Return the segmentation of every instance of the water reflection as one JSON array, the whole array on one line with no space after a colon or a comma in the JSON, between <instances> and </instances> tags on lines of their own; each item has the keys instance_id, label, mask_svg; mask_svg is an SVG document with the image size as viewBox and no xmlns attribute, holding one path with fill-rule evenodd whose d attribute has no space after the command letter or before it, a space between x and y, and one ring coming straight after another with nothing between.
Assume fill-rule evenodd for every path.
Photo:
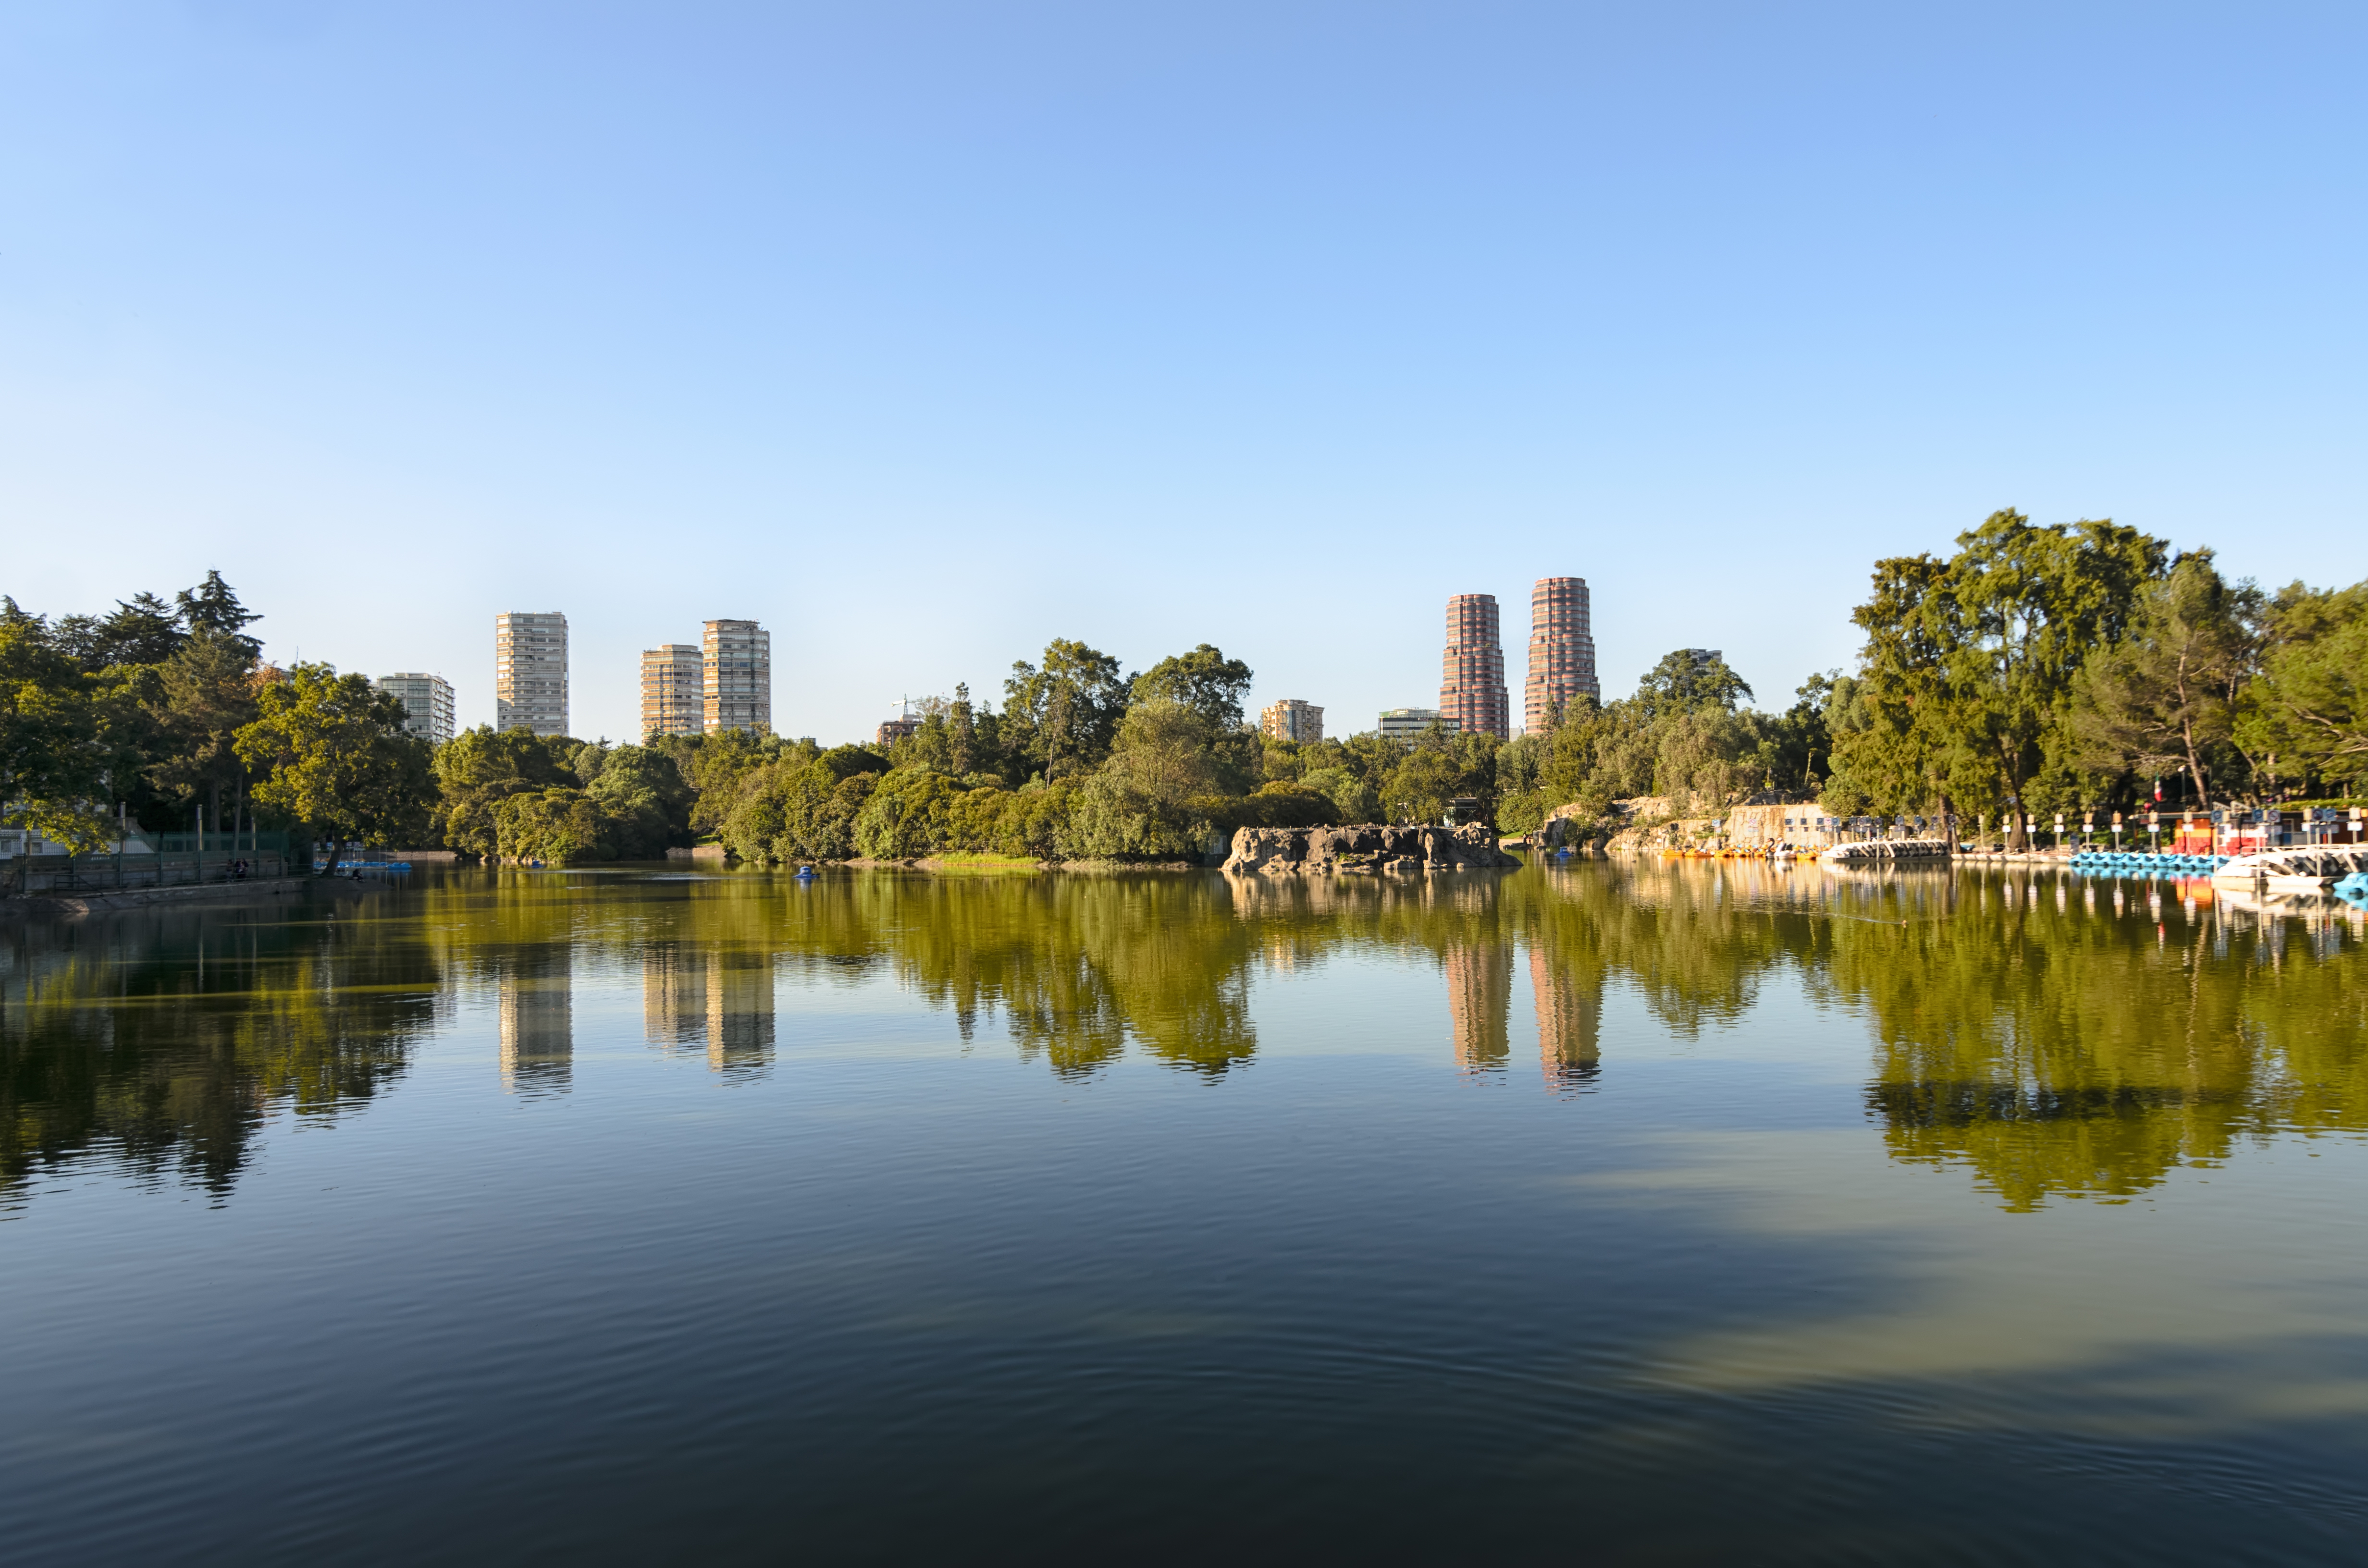
<instances>
[{"instance_id":1,"label":"water reflection","mask_svg":"<svg viewBox=\"0 0 2368 1568\"><path fill-rule=\"evenodd\" d=\"M679 940L654 942L643 949L641 960L645 1039L661 1049L702 1051L716 1074L728 1083L761 1076L770 1067L774 1055L776 1003L773 961L768 953L739 949L715 949Z\"/></svg>"},{"instance_id":2,"label":"water reflection","mask_svg":"<svg viewBox=\"0 0 2368 1568\"><path fill-rule=\"evenodd\" d=\"M530 1096L565 1093L571 1084L574 1053L572 949L563 943L501 975L498 1004L500 1075L506 1091Z\"/></svg>"},{"instance_id":3,"label":"water reflection","mask_svg":"<svg viewBox=\"0 0 2368 1568\"><path fill-rule=\"evenodd\" d=\"M1539 1034L1541 1067L1549 1085L1567 1089L1590 1087L1599 1074L1602 995L1600 974L1588 984L1542 945L1533 944L1528 953Z\"/></svg>"},{"instance_id":4,"label":"water reflection","mask_svg":"<svg viewBox=\"0 0 2368 1568\"><path fill-rule=\"evenodd\" d=\"M700 1053L723 1082L759 1081L775 1062L780 990L894 987L919 996L969 1042L999 1030L1020 1058L1066 1078L1095 1075L1131 1052L1215 1083L1258 1055L1257 982L1352 952L1430 969L1441 981L1438 1010L1403 1024L1467 1074L1506 1074L1514 1055L1517 975L1527 970L1543 1082L1558 1093L1604 1087L1606 997L1632 997L1666 1039L1637 1038L1639 1052L1696 1040L1801 996L1867 1040L1866 1116L1895 1160L1959 1170L2014 1210L2068 1196L2122 1199L2277 1132L2358 1132L2368 1124L2368 1005L2358 914L2323 903L2217 898L2207 886L2090 882L2022 871L1900 871L1835 877L1819 869L1647 860L1410 881L1229 880L1214 874L948 878L894 872L834 874L808 886L758 874L689 878L453 873L330 914L194 913L8 926L0 994L0 1199L42 1165L93 1153L227 1191L262 1120L281 1108L331 1116L399 1076L412 1043L476 996L495 1015L500 1083L523 1097L569 1091L583 1011L575 992L639 972L643 1035L662 1051Z\"/></svg>"},{"instance_id":5,"label":"water reflection","mask_svg":"<svg viewBox=\"0 0 2368 1568\"><path fill-rule=\"evenodd\" d=\"M307 906L213 912L128 913L101 920L0 924L0 1211L17 1205L40 1173L95 1155L148 1179L178 1179L219 1196L232 1189L267 1119L284 1113L329 1121L399 1080L413 1047L450 1014L439 961L410 933L352 919L356 903L325 896Z\"/></svg>"}]
</instances>

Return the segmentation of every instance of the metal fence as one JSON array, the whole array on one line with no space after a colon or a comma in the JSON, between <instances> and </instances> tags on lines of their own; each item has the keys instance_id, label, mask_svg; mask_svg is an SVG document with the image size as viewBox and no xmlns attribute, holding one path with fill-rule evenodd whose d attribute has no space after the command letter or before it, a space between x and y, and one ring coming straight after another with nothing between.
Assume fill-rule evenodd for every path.
<instances>
[{"instance_id":1,"label":"metal fence","mask_svg":"<svg viewBox=\"0 0 2368 1568\"><path fill-rule=\"evenodd\" d=\"M11 893L97 892L166 886L228 883L291 874L283 835L281 848L227 848L230 835L221 835L225 847L149 854L71 856L41 855L0 861L0 890ZM195 835L164 835L194 838Z\"/></svg>"}]
</instances>

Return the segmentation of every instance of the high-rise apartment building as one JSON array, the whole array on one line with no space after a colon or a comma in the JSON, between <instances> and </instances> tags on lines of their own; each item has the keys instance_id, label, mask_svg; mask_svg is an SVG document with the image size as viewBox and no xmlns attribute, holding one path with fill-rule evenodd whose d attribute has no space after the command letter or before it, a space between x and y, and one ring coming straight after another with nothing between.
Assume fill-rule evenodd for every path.
<instances>
[{"instance_id":1,"label":"high-rise apartment building","mask_svg":"<svg viewBox=\"0 0 2368 1568\"><path fill-rule=\"evenodd\" d=\"M1443 659L1440 705L1442 716L1455 718L1462 732L1493 733L1501 739L1509 737L1509 696L1505 681L1499 631L1499 608L1493 595L1474 594L1452 597L1447 606L1447 643Z\"/></svg>"},{"instance_id":2,"label":"high-rise apartment building","mask_svg":"<svg viewBox=\"0 0 2368 1568\"><path fill-rule=\"evenodd\" d=\"M703 729L711 734L743 730L758 735L770 733L770 687L769 634L753 620L716 619L706 621L703 643Z\"/></svg>"},{"instance_id":3,"label":"high-rise apartment building","mask_svg":"<svg viewBox=\"0 0 2368 1568\"><path fill-rule=\"evenodd\" d=\"M643 735L700 733L704 724L705 662L700 645L667 644L643 652L641 668L642 692L642 724Z\"/></svg>"},{"instance_id":4,"label":"high-rise apartment building","mask_svg":"<svg viewBox=\"0 0 2368 1568\"><path fill-rule=\"evenodd\" d=\"M454 687L441 676L424 673L399 673L380 676L375 685L381 689L396 696L404 702L407 715L405 730L438 747L450 741L456 733Z\"/></svg>"},{"instance_id":5,"label":"high-rise apartment building","mask_svg":"<svg viewBox=\"0 0 2368 1568\"><path fill-rule=\"evenodd\" d=\"M1531 623L1525 683L1524 729L1531 734L1543 733L1571 698L1582 693L1600 702L1600 696L1591 630L1589 591L1583 577L1549 577L1534 584L1531 601Z\"/></svg>"},{"instance_id":6,"label":"high-rise apartment building","mask_svg":"<svg viewBox=\"0 0 2368 1568\"><path fill-rule=\"evenodd\" d=\"M1294 699L1284 699L1272 703L1260 711L1260 726L1266 735L1304 744L1323 740L1323 708Z\"/></svg>"},{"instance_id":7,"label":"high-rise apartment building","mask_svg":"<svg viewBox=\"0 0 2368 1568\"><path fill-rule=\"evenodd\" d=\"M508 612L496 617L496 729L525 728L541 736L560 736L568 733L567 621L563 613Z\"/></svg>"}]
</instances>

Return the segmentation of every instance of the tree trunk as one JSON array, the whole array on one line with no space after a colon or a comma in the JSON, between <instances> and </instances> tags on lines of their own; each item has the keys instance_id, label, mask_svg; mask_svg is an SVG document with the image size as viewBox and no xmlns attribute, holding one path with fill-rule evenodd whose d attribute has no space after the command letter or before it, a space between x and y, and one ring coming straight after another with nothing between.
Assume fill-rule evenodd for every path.
<instances>
[{"instance_id":1,"label":"tree trunk","mask_svg":"<svg viewBox=\"0 0 2368 1568\"><path fill-rule=\"evenodd\" d=\"M2196 750L2192 719L2182 715L2182 735L2191 778L2194 784L2203 809L2208 811L2211 807L2208 786Z\"/></svg>"}]
</instances>

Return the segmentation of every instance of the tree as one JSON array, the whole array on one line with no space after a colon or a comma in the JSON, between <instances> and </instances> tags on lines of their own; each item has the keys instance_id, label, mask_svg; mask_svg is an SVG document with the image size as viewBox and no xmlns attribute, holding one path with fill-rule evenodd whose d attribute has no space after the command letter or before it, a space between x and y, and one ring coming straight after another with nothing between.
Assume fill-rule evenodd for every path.
<instances>
[{"instance_id":1,"label":"tree","mask_svg":"<svg viewBox=\"0 0 2368 1568\"><path fill-rule=\"evenodd\" d=\"M1200 708L1171 697L1155 696L1133 702L1121 722L1113 752L1104 769L1146 798L1172 805L1212 791L1217 785L1220 768L1211 754L1213 722Z\"/></svg>"},{"instance_id":2,"label":"tree","mask_svg":"<svg viewBox=\"0 0 2368 1568\"><path fill-rule=\"evenodd\" d=\"M1016 769L1039 771L1047 781L1093 770L1108 755L1127 702L1128 684L1121 676L1118 661L1078 642L1056 638L1045 648L1042 670L1023 661L1015 662L1012 676L1004 683L1007 699L1001 725L1005 751Z\"/></svg>"},{"instance_id":3,"label":"tree","mask_svg":"<svg viewBox=\"0 0 2368 1568\"><path fill-rule=\"evenodd\" d=\"M951 743L952 772L960 776L968 776L979 764L976 725L967 683L957 683L954 699L949 709L948 719L949 738Z\"/></svg>"},{"instance_id":4,"label":"tree","mask_svg":"<svg viewBox=\"0 0 2368 1568\"><path fill-rule=\"evenodd\" d=\"M105 799L104 746L89 679L71 654L55 644L44 619L24 613L11 598L0 598L0 807L11 825L34 827L75 853L86 853L108 838L110 824L97 806Z\"/></svg>"},{"instance_id":5,"label":"tree","mask_svg":"<svg viewBox=\"0 0 2368 1568\"><path fill-rule=\"evenodd\" d=\"M434 753L433 765L438 797L434 811L434 827L445 846L489 862L502 857L499 812L503 802L515 794L574 786L581 781L554 754L552 743L525 729L497 731L488 724L461 733Z\"/></svg>"},{"instance_id":6,"label":"tree","mask_svg":"<svg viewBox=\"0 0 2368 1568\"><path fill-rule=\"evenodd\" d=\"M498 855L503 860L565 865L583 860L614 859L618 853L609 836L610 824L586 791L563 786L512 794L502 800L495 812Z\"/></svg>"},{"instance_id":7,"label":"tree","mask_svg":"<svg viewBox=\"0 0 2368 1568\"><path fill-rule=\"evenodd\" d=\"M243 628L263 618L258 612L247 611L218 571L209 570L203 583L197 587L181 591L176 597L176 612L184 629L191 634L205 631L233 639L245 648L250 662L260 658L261 642L245 635Z\"/></svg>"},{"instance_id":8,"label":"tree","mask_svg":"<svg viewBox=\"0 0 2368 1568\"><path fill-rule=\"evenodd\" d=\"M89 673L118 665L160 665L171 658L188 636L178 611L152 594L142 592L129 601L118 601L117 609L103 619L79 615L62 618L56 629L60 643Z\"/></svg>"},{"instance_id":9,"label":"tree","mask_svg":"<svg viewBox=\"0 0 2368 1568\"><path fill-rule=\"evenodd\" d=\"M1712 710L1732 711L1754 696L1752 688L1720 657L1703 655L1696 650L1680 649L1665 655L1640 683L1634 700L1644 717L1654 720L1670 712Z\"/></svg>"},{"instance_id":10,"label":"tree","mask_svg":"<svg viewBox=\"0 0 2368 1568\"><path fill-rule=\"evenodd\" d=\"M2109 772L2187 770L2201 807L2211 808L2215 782L2228 768L2239 701L2259 662L2260 640L2255 629L2263 608L2260 594L2248 584L2226 584L2207 550L2180 555L2165 575L2146 585L2129 631L2119 642L2097 651L2083 665L2073 688L2080 759L2087 767Z\"/></svg>"},{"instance_id":11,"label":"tree","mask_svg":"<svg viewBox=\"0 0 2368 1568\"><path fill-rule=\"evenodd\" d=\"M420 827L432 803L429 747L405 729L407 713L402 701L358 675L338 676L326 665L297 665L286 681L267 686L258 697L259 716L236 734L236 754L252 768L267 775L253 791L256 802L301 824L328 845L328 868L332 872L343 849L353 843L382 843Z\"/></svg>"},{"instance_id":12,"label":"tree","mask_svg":"<svg viewBox=\"0 0 2368 1568\"><path fill-rule=\"evenodd\" d=\"M1244 661L1227 659L1218 648L1203 642L1186 653L1167 658L1134 678L1131 685L1131 699L1135 704L1165 699L1184 705L1201 714L1213 733L1238 731L1245 722L1242 699L1254 680L1253 672Z\"/></svg>"},{"instance_id":13,"label":"tree","mask_svg":"<svg viewBox=\"0 0 2368 1568\"><path fill-rule=\"evenodd\" d=\"M241 803L249 776L235 749L235 736L258 715L256 657L252 642L203 625L187 637L147 686L147 704L162 755L145 770L150 782L181 804L184 818L191 802L203 801L209 809L209 821L220 829L225 792Z\"/></svg>"},{"instance_id":14,"label":"tree","mask_svg":"<svg viewBox=\"0 0 2368 1568\"><path fill-rule=\"evenodd\" d=\"M587 783L585 793L604 821L603 835L620 858L659 859L668 846L687 846L693 841L689 825L697 797L670 756L647 747L627 744L609 749L596 776Z\"/></svg>"},{"instance_id":15,"label":"tree","mask_svg":"<svg viewBox=\"0 0 2368 1568\"><path fill-rule=\"evenodd\" d=\"M1418 746L1407 755L1391 775L1383 801L1394 820L1416 823L1434 823L1442 817L1450 801L1462 792L1463 772L1443 748Z\"/></svg>"},{"instance_id":16,"label":"tree","mask_svg":"<svg viewBox=\"0 0 2368 1568\"><path fill-rule=\"evenodd\" d=\"M2368 581L2340 591L2314 591L2297 583L2280 592L2268 608L2269 643L2258 687L2246 706L2244 728L2253 747L2294 758L2297 771L2311 769L2349 790L2368 772Z\"/></svg>"},{"instance_id":17,"label":"tree","mask_svg":"<svg viewBox=\"0 0 2368 1568\"><path fill-rule=\"evenodd\" d=\"M1796 690L1796 702L1774 722L1771 733L1762 742L1760 761L1771 781L1782 790L1813 795L1830 770L1830 710L1839 687L1850 679L1838 670L1810 676Z\"/></svg>"},{"instance_id":18,"label":"tree","mask_svg":"<svg viewBox=\"0 0 2368 1568\"><path fill-rule=\"evenodd\" d=\"M2118 643L2128 628L2145 585L2163 572L2166 542L2104 520L2035 527L2021 513L2004 509L1957 538L1958 552L1944 562L1924 555L1877 562L1872 598L1852 614L1869 639L1861 658L1854 725L1836 737L1834 769L1885 810L1936 803L1943 813L1991 805L2012 812L2012 842L2026 843L2030 814L2049 801L2071 803L2085 788L2072 717L2074 679L2091 653Z\"/></svg>"}]
</instances>

